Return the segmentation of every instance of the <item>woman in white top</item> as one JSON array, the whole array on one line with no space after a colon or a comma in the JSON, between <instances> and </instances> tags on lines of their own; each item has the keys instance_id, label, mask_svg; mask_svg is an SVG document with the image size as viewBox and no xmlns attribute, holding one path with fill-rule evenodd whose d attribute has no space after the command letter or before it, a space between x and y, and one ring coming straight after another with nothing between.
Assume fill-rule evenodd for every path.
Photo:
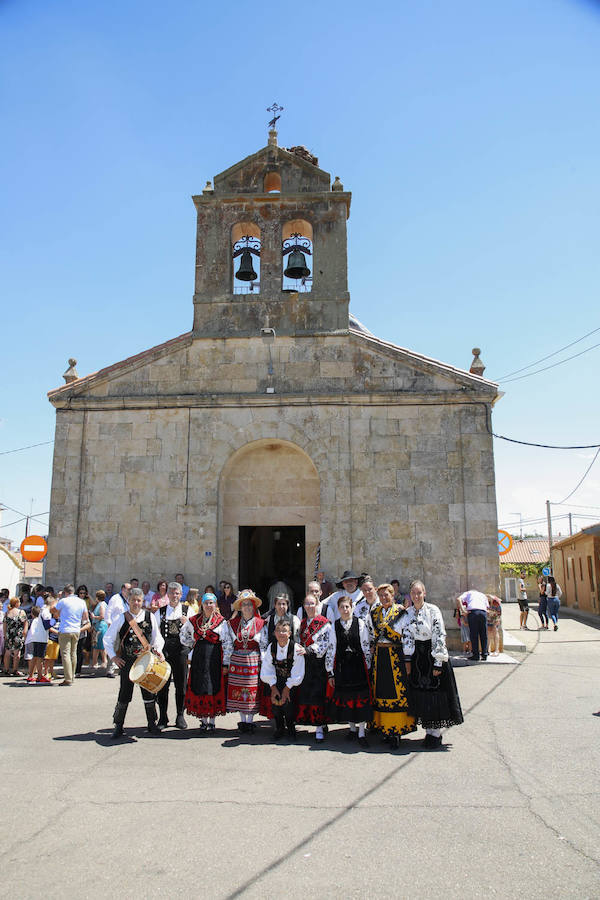
<instances>
[{"instance_id":1,"label":"woman in white top","mask_svg":"<svg viewBox=\"0 0 600 900\"><path fill-rule=\"evenodd\" d=\"M425 602L426 591L422 581L412 581L410 588L412 606L408 609L402 632L403 648L408 679L409 703L416 720L426 729L426 735L423 743L424 749L437 749L442 745L441 728L463 723L463 717L457 689L452 669L448 662L445 628L441 612L437 606Z\"/></svg>"},{"instance_id":2,"label":"woman in white top","mask_svg":"<svg viewBox=\"0 0 600 900\"><path fill-rule=\"evenodd\" d=\"M560 587L556 582L554 576L549 576L546 589L547 607L547 616L553 621L554 631L558 631L558 612L562 595L562 591Z\"/></svg>"}]
</instances>

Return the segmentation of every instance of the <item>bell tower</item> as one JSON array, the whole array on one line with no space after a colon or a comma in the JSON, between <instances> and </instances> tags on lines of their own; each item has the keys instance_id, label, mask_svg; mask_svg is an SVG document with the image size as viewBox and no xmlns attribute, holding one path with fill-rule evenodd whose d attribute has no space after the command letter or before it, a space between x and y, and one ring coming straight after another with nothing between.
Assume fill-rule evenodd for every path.
<instances>
[{"instance_id":1,"label":"bell tower","mask_svg":"<svg viewBox=\"0 0 600 900\"><path fill-rule=\"evenodd\" d=\"M203 193L193 198L197 213L196 263L193 332L200 337L233 337L256 336L266 323L280 335L305 335L319 333L338 333L348 330L347 249L346 221L349 215L351 197L337 177L331 185L331 175L318 167L318 159L302 146L285 149L278 146L276 129L270 128L267 146L216 176L213 185L208 181Z\"/></svg>"}]
</instances>

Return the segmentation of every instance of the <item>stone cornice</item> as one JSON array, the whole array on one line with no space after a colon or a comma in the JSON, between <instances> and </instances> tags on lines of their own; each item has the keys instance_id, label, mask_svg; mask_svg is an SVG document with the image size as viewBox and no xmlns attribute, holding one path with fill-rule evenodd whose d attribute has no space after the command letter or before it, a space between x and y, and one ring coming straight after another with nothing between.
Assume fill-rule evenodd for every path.
<instances>
[{"instance_id":1,"label":"stone cornice","mask_svg":"<svg viewBox=\"0 0 600 900\"><path fill-rule=\"evenodd\" d=\"M375 392L367 394L349 394L315 393L306 395L294 394L232 394L190 395L180 394L155 396L131 395L110 397L76 396L53 396L49 399L57 409L98 411L104 410L185 408L225 408L229 409L332 406L370 407L464 405L491 405L493 397L483 397L464 388L450 392Z\"/></svg>"}]
</instances>

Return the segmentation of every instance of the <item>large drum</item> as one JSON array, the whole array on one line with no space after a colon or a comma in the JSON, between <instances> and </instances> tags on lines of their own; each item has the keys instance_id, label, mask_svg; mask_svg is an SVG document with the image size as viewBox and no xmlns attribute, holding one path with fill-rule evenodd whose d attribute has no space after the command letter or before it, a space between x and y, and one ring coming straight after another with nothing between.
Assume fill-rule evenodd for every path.
<instances>
[{"instance_id":1,"label":"large drum","mask_svg":"<svg viewBox=\"0 0 600 900\"><path fill-rule=\"evenodd\" d=\"M130 680L151 693L157 693L163 688L170 678L171 672L171 665L165 660L159 659L153 652L149 650L138 656L131 668L129 675Z\"/></svg>"}]
</instances>

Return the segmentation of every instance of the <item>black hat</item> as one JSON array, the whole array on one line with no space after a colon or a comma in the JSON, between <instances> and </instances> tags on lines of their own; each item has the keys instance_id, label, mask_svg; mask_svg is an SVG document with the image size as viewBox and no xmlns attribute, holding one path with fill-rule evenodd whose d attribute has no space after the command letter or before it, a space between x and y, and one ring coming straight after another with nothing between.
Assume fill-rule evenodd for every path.
<instances>
[{"instance_id":1,"label":"black hat","mask_svg":"<svg viewBox=\"0 0 600 900\"><path fill-rule=\"evenodd\" d=\"M353 570L345 570L339 581L336 584L339 590L343 588L343 581L351 579L354 579L358 581L359 577Z\"/></svg>"}]
</instances>

